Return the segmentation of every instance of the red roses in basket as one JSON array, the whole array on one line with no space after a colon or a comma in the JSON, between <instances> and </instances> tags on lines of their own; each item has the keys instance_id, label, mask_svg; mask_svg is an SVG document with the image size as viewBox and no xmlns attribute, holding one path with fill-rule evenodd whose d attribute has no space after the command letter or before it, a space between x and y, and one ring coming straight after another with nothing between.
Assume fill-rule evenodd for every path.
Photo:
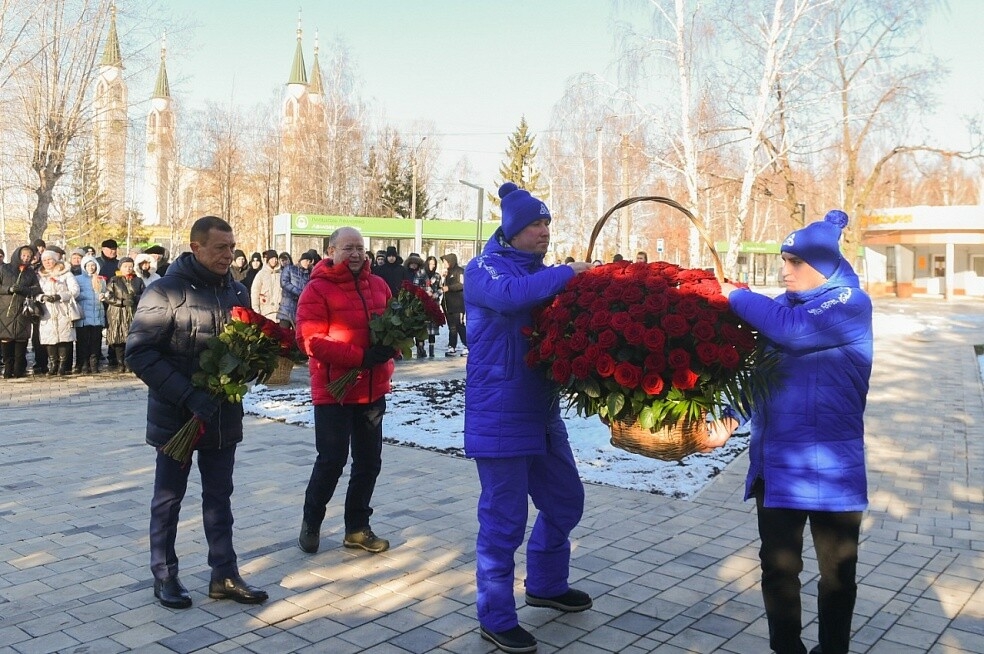
<instances>
[{"instance_id":1,"label":"red roses in basket","mask_svg":"<svg viewBox=\"0 0 984 654\"><path fill-rule=\"evenodd\" d=\"M681 421L699 419L707 413L718 415L725 404L743 409L765 389L772 358L757 346L756 335L729 310L727 300L721 295L719 283L709 271L686 269L665 262L643 263L620 262L600 266L573 278L564 291L535 317L527 365L543 367L581 416L599 415L604 419L639 424L646 429L658 429Z\"/></svg>"}]
</instances>

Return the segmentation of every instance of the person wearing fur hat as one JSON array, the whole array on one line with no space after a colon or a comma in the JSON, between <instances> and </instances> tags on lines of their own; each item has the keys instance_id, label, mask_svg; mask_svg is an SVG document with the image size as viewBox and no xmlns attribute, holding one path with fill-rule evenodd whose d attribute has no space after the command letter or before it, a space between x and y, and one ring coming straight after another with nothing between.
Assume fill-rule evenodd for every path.
<instances>
[{"instance_id":1,"label":"person wearing fur hat","mask_svg":"<svg viewBox=\"0 0 984 654\"><path fill-rule=\"evenodd\" d=\"M0 266L0 350L2 354L4 379L25 378L27 365L26 353L32 330L32 318L23 312L26 297L35 297L42 293L38 274L30 264L36 253L31 245L24 245L12 251L10 262Z\"/></svg>"},{"instance_id":2,"label":"person wearing fur hat","mask_svg":"<svg viewBox=\"0 0 984 654\"><path fill-rule=\"evenodd\" d=\"M81 273L75 275L80 291L78 298L78 304L82 318L76 321L76 355L75 370L81 374L98 374L101 356L102 332L106 320L104 302L107 290L107 281L98 275L98 263L92 255L85 255L81 263Z\"/></svg>"},{"instance_id":3,"label":"person wearing fur hat","mask_svg":"<svg viewBox=\"0 0 984 654\"><path fill-rule=\"evenodd\" d=\"M262 254L265 264L257 273L250 288L252 307L256 312L274 321L278 320L277 315L282 295L280 280L282 270L280 257L275 250L269 249Z\"/></svg>"},{"instance_id":4,"label":"person wearing fur hat","mask_svg":"<svg viewBox=\"0 0 984 654\"><path fill-rule=\"evenodd\" d=\"M135 273L133 257L125 257L120 260L119 274L108 280L107 297L107 319L106 338L107 346L115 353L115 357L121 372L129 372L125 360L125 346L128 334L137 306L145 288L142 278ZM114 368L112 358L109 363L110 370Z\"/></svg>"},{"instance_id":5,"label":"person wearing fur hat","mask_svg":"<svg viewBox=\"0 0 984 654\"><path fill-rule=\"evenodd\" d=\"M466 456L475 459L481 490L478 505L479 528L476 544L477 609L481 636L506 652L535 652L537 640L519 624L514 598L515 554L525 537L530 498L539 510L527 546L526 604L568 612L587 611L593 604L588 593L569 587L570 534L583 515L584 493L561 414L557 386L524 363L530 345L524 331L532 327L532 311L558 295L572 277L588 270L591 264L580 262L547 267L543 262L550 243L551 215L545 203L510 181L499 188L503 221L479 254L467 264L464 306L468 322L470 355L466 366L464 440Z\"/></svg>"},{"instance_id":6,"label":"person wearing fur hat","mask_svg":"<svg viewBox=\"0 0 984 654\"><path fill-rule=\"evenodd\" d=\"M156 273L153 268L155 261L151 254L142 253L137 255L133 259L136 273L144 283L145 287L160 279L160 275Z\"/></svg>"},{"instance_id":7,"label":"person wearing fur hat","mask_svg":"<svg viewBox=\"0 0 984 654\"><path fill-rule=\"evenodd\" d=\"M73 275L79 275L81 272L81 263L82 259L85 255L85 251L81 248L74 248L69 254L69 268Z\"/></svg>"},{"instance_id":8,"label":"person wearing fur hat","mask_svg":"<svg viewBox=\"0 0 984 654\"><path fill-rule=\"evenodd\" d=\"M72 371L73 350L76 334L74 321L81 316L77 303L77 298L80 291L78 283L75 277L53 248L48 248L41 255L42 268L39 272L41 292L37 298L44 306L44 311L39 321L39 339L41 346L47 349L49 367L47 375L69 375Z\"/></svg>"},{"instance_id":9,"label":"person wearing fur hat","mask_svg":"<svg viewBox=\"0 0 984 654\"><path fill-rule=\"evenodd\" d=\"M780 246L785 294L774 299L728 283L720 286L734 313L756 329L779 358L776 374L781 380L770 394L752 407L750 447L745 499L755 498L757 508L763 597L769 628L770 646L777 652L807 652L801 638L800 573L802 569L803 531L809 521L820 573L817 601L819 643L810 653L845 654L849 651L852 617L857 594L856 569L861 521L868 503L864 445L864 414L873 358L872 304L850 263L841 255L840 238L849 218L842 210L831 210L823 219L791 233ZM706 449L723 445L739 424L735 417L726 417L712 425Z\"/></svg>"}]
</instances>

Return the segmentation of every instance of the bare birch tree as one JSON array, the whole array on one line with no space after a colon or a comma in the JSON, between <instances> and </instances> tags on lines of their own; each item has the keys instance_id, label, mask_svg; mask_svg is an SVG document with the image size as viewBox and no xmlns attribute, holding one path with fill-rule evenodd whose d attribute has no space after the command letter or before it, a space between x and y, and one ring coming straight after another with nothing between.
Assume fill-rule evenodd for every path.
<instances>
[{"instance_id":1,"label":"bare birch tree","mask_svg":"<svg viewBox=\"0 0 984 654\"><path fill-rule=\"evenodd\" d=\"M41 4L30 25L31 48L39 48L38 55L19 69L11 81L12 91L19 105L12 118L19 130L32 145L30 168L37 174L36 205L32 213L29 235L31 239L41 237L47 227L49 208L52 202L54 188L66 171L66 163L72 144L86 132L89 119L88 92L98 70L100 43L109 15L109 2L105 0L51 0Z\"/></svg>"}]
</instances>

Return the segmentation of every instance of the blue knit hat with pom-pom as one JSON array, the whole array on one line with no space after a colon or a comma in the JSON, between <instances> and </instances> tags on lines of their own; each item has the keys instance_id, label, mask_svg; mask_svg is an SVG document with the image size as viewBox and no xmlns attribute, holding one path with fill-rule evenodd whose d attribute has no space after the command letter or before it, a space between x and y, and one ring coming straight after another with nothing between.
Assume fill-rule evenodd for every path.
<instances>
[{"instance_id":1,"label":"blue knit hat with pom-pom","mask_svg":"<svg viewBox=\"0 0 984 654\"><path fill-rule=\"evenodd\" d=\"M830 210L823 220L815 222L791 233L782 244L781 251L797 256L823 275L829 279L839 266L842 259L839 242L843 228L847 226L849 219L846 213L840 210Z\"/></svg>"},{"instance_id":2,"label":"blue knit hat with pom-pom","mask_svg":"<svg viewBox=\"0 0 984 654\"><path fill-rule=\"evenodd\" d=\"M524 189L520 189L515 183L508 182L499 187L498 194L501 200L502 218L501 228L507 242L511 240L528 225L539 219L551 219L550 212L543 201L533 196Z\"/></svg>"}]
</instances>

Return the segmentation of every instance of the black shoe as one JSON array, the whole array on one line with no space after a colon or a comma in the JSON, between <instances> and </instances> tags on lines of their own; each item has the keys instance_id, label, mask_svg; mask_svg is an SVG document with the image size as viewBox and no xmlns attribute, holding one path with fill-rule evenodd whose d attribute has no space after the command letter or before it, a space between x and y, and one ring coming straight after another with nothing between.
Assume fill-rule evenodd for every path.
<instances>
[{"instance_id":1,"label":"black shoe","mask_svg":"<svg viewBox=\"0 0 984 654\"><path fill-rule=\"evenodd\" d=\"M569 588L565 593L552 597L538 597L526 592L526 603L530 606L551 608L566 612L580 612L591 608L593 603L589 595L584 592Z\"/></svg>"},{"instance_id":2,"label":"black shoe","mask_svg":"<svg viewBox=\"0 0 984 654\"><path fill-rule=\"evenodd\" d=\"M154 595L160 602L160 604L168 608L181 609L192 607L192 601L187 590L182 584L176 575L163 580L155 579L154 586Z\"/></svg>"},{"instance_id":3,"label":"black shoe","mask_svg":"<svg viewBox=\"0 0 984 654\"><path fill-rule=\"evenodd\" d=\"M320 534L318 528L310 526L306 521L302 521L300 532L298 539L298 545L301 550L306 553L312 554L318 551L320 543Z\"/></svg>"},{"instance_id":4,"label":"black shoe","mask_svg":"<svg viewBox=\"0 0 984 654\"><path fill-rule=\"evenodd\" d=\"M214 578L210 581L208 596L213 599L230 599L243 604L260 604L268 599L268 594L261 589L249 586L238 573L234 575L223 579Z\"/></svg>"},{"instance_id":5,"label":"black shoe","mask_svg":"<svg viewBox=\"0 0 984 654\"><path fill-rule=\"evenodd\" d=\"M510 654L523 654L537 651L537 641L530 633L518 625L506 631L498 632L493 632L482 626L480 628L481 637L486 640L491 642L499 649Z\"/></svg>"}]
</instances>

